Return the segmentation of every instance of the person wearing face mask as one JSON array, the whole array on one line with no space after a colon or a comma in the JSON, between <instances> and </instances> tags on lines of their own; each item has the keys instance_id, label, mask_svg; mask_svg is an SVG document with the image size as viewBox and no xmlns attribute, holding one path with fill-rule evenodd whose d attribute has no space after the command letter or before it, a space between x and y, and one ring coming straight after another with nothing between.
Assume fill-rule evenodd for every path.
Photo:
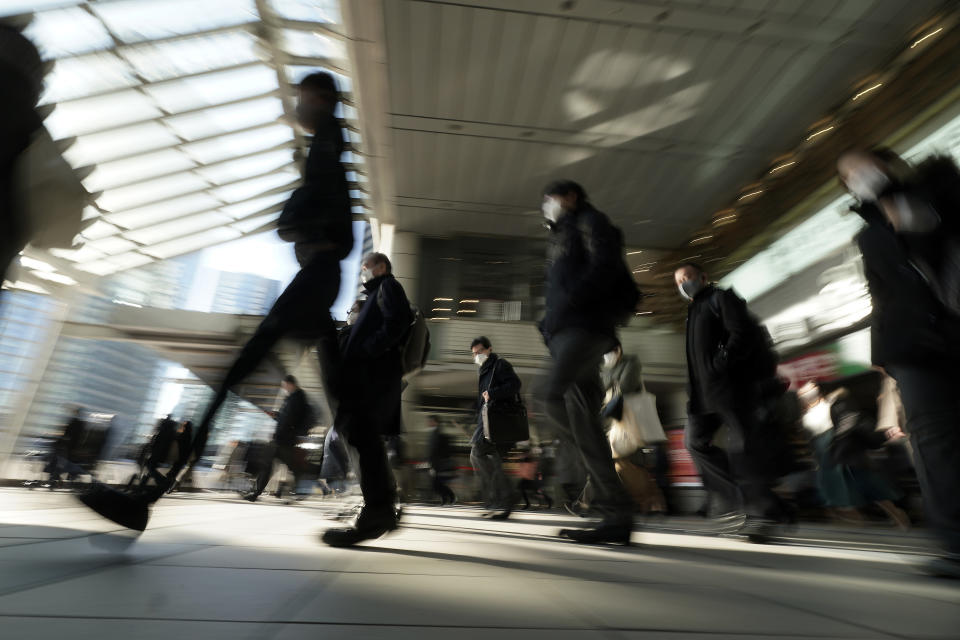
<instances>
[{"instance_id":1,"label":"person wearing face mask","mask_svg":"<svg viewBox=\"0 0 960 640\"><path fill-rule=\"evenodd\" d=\"M521 388L521 382L509 361L499 356L492 349L492 343L487 337L481 336L474 339L471 344L473 359L478 368L478 399L477 426L471 442L470 461L479 479L484 502L491 519L506 520L511 514L517 499L516 491L504 472L503 463L515 442L492 442L485 437L481 411L484 404L493 401L510 401L517 397Z\"/></svg>"},{"instance_id":2,"label":"person wearing face mask","mask_svg":"<svg viewBox=\"0 0 960 640\"><path fill-rule=\"evenodd\" d=\"M389 258L382 253L371 253L362 260L361 280L367 296L346 339L342 355L343 381L334 426L357 453L357 467L364 505L354 527L326 530L321 539L330 546L351 546L361 541L379 537L397 528L399 519L395 505L397 496L396 482L388 461L384 438L399 435L403 370L401 348L413 319L413 313L403 287L394 276Z\"/></svg>"},{"instance_id":3,"label":"person wearing face mask","mask_svg":"<svg viewBox=\"0 0 960 640\"><path fill-rule=\"evenodd\" d=\"M633 519L632 501L619 479L601 417L603 394L600 372L603 356L615 347L617 327L634 313L640 294L624 259L623 235L607 216L592 206L582 185L567 180L550 183L544 190L542 208L549 232L546 284L546 311L539 328L552 357L552 365L540 394L546 416L560 439L577 450L585 468L590 489L590 508L602 518L594 528L560 530L560 536L577 542L630 544Z\"/></svg>"},{"instance_id":4,"label":"person wearing face mask","mask_svg":"<svg viewBox=\"0 0 960 640\"><path fill-rule=\"evenodd\" d=\"M942 555L931 560L927 568L933 574L960 578L960 502L956 498L960 485L960 411L956 391L960 383L957 362L960 357L960 319L948 307L916 259L925 256L920 245L935 246L937 239L951 236L950 219L957 214L947 198L937 199L928 196L949 190L949 180L924 180L916 176L903 182L903 188L889 193L928 197L943 214L944 229L940 232L911 234L890 212L891 198L882 196L877 200L870 199L871 194L853 191L858 185L856 177L865 163L877 166L888 175L893 175L905 164L892 151L880 150L847 152L838 160L837 169L841 181L859 200L852 208L867 223L855 239L861 253L872 304L871 323L871 348L873 365L881 368L895 380L899 389L906 418L906 428L914 453L918 478L927 516L943 547Z\"/></svg>"},{"instance_id":5,"label":"person wearing face mask","mask_svg":"<svg viewBox=\"0 0 960 640\"><path fill-rule=\"evenodd\" d=\"M686 347L689 384L688 422L685 433L685 443L699 471L720 524L739 522L741 512L747 516L740 532L753 542L764 542L771 536L775 523L785 517L783 505L771 489L772 479L764 463L770 452L763 449L758 436L764 429L758 418L757 411L764 401L763 391L766 384L775 379L777 362L764 329L749 312L745 302L731 290L720 289L710 283L703 268L695 263L686 263L675 270L675 281L681 296L689 302L686 329ZM714 444L715 435L724 424L729 432L726 450Z\"/></svg>"}]
</instances>

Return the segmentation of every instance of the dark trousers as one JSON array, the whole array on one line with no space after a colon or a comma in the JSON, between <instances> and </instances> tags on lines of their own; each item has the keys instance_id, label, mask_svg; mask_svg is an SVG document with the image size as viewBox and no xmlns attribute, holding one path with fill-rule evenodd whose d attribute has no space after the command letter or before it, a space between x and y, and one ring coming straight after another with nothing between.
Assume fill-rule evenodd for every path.
<instances>
[{"instance_id":1,"label":"dark trousers","mask_svg":"<svg viewBox=\"0 0 960 640\"><path fill-rule=\"evenodd\" d=\"M306 473L308 469L304 455L298 451L295 445L289 444L274 444L272 458L263 464L258 474L256 487L254 493L259 496L265 489L273 474L274 468L274 461L278 461L285 465L294 475L294 491L298 485L301 479Z\"/></svg>"},{"instance_id":2,"label":"dark trousers","mask_svg":"<svg viewBox=\"0 0 960 640\"><path fill-rule=\"evenodd\" d=\"M483 498L487 507L507 509L512 507L515 500L515 494L503 468L503 461L513 445L507 444L495 444L481 436L474 443L471 449L470 457L471 463L480 481Z\"/></svg>"},{"instance_id":3,"label":"dark trousers","mask_svg":"<svg viewBox=\"0 0 960 640\"><path fill-rule=\"evenodd\" d=\"M341 278L339 260L330 254L318 254L300 270L272 307L229 370L206 411L197 431L194 447L197 456L202 455L211 423L231 388L238 384L253 372L280 339L286 337L315 341L325 390L337 389L340 361L335 324L328 311L338 296Z\"/></svg>"},{"instance_id":4,"label":"dark trousers","mask_svg":"<svg viewBox=\"0 0 960 640\"><path fill-rule=\"evenodd\" d=\"M616 472L609 443L603 428L600 413L604 393L600 377L600 366L603 354L611 350L615 343L613 337L580 329L566 329L552 337L549 346L553 363L542 392L547 416L560 438L574 445L579 452L591 487L591 507L601 515L605 524L626 524L632 522L632 503Z\"/></svg>"},{"instance_id":5,"label":"dark trousers","mask_svg":"<svg viewBox=\"0 0 960 640\"><path fill-rule=\"evenodd\" d=\"M957 393L960 377L957 373L910 366L890 366L887 371L897 381L907 421L906 427L914 450L915 465L927 515L935 531L950 553L960 554L960 442L960 398Z\"/></svg>"},{"instance_id":6,"label":"dark trousers","mask_svg":"<svg viewBox=\"0 0 960 640\"><path fill-rule=\"evenodd\" d=\"M755 408L747 396L725 406L715 407L712 413L690 414L685 433L685 444L696 464L715 511L724 512L741 509L749 516L765 518L778 518L780 514L780 499L772 492L770 479L761 466L765 452L757 449L754 437L760 427L755 417ZM716 446L713 441L716 434L722 425L726 425L729 431L726 450Z\"/></svg>"},{"instance_id":7,"label":"dark trousers","mask_svg":"<svg viewBox=\"0 0 960 640\"><path fill-rule=\"evenodd\" d=\"M377 423L373 420L364 418L363 413L342 407L337 417L338 428L342 436L356 451L360 484L365 509L377 511L389 509L393 510L397 497L397 490L395 478L389 463L384 439L379 430L371 426Z\"/></svg>"},{"instance_id":8,"label":"dark trousers","mask_svg":"<svg viewBox=\"0 0 960 640\"><path fill-rule=\"evenodd\" d=\"M452 489L448 486L447 482L449 481L446 475L435 471L433 479L433 488L441 500L441 504L445 504L448 502L453 503L456 498L455 494Z\"/></svg>"}]
</instances>

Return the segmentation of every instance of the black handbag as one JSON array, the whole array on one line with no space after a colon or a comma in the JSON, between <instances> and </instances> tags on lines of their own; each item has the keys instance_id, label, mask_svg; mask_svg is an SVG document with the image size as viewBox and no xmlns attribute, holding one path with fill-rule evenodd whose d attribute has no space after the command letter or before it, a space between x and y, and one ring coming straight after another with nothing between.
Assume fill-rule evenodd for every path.
<instances>
[{"instance_id":1,"label":"black handbag","mask_svg":"<svg viewBox=\"0 0 960 640\"><path fill-rule=\"evenodd\" d=\"M484 437L495 444L511 444L529 439L529 429L528 418L526 409L519 396L509 401L486 401L481 410L481 415ZM491 377L491 385L495 376L496 362Z\"/></svg>"}]
</instances>

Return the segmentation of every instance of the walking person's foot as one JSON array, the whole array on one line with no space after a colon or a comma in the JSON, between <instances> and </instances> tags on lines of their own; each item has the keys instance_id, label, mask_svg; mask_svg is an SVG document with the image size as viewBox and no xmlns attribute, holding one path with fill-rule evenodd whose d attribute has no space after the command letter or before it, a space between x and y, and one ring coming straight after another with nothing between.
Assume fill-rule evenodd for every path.
<instances>
[{"instance_id":1,"label":"walking person's foot","mask_svg":"<svg viewBox=\"0 0 960 640\"><path fill-rule=\"evenodd\" d=\"M632 524L601 524L600 526L590 529L561 529L558 536L583 544L618 544L627 546L631 544L631 539Z\"/></svg>"},{"instance_id":2,"label":"walking person's foot","mask_svg":"<svg viewBox=\"0 0 960 640\"><path fill-rule=\"evenodd\" d=\"M369 509L364 507L357 519L356 523L353 527L329 529L322 534L321 538L324 543L334 547L349 547L363 541L378 538L396 529L399 524L399 517L396 509L392 506L385 508Z\"/></svg>"}]
</instances>

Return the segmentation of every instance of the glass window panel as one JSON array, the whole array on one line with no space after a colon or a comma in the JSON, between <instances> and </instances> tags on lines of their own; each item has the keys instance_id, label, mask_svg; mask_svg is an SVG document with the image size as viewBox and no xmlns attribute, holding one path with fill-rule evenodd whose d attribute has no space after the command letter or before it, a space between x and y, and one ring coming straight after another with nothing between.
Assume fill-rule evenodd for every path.
<instances>
[{"instance_id":1,"label":"glass window panel","mask_svg":"<svg viewBox=\"0 0 960 640\"><path fill-rule=\"evenodd\" d=\"M237 202L255 197L267 191L288 185L300 179L299 173L294 170L288 170L234 184L212 190L213 194L227 202Z\"/></svg>"},{"instance_id":2,"label":"glass window panel","mask_svg":"<svg viewBox=\"0 0 960 640\"><path fill-rule=\"evenodd\" d=\"M117 227L102 220L98 220L89 227L84 230L81 235L88 240L94 240L110 236L116 234L120 231Z\"/></svg>"},{"instance_id":3,"label":"glass window panel","mask_svg":"<svg viewBox=\"0 0 960 640\"><path fill-rule=\"evenodd\" d=\"M214 136L219 133L225 133L262 124L275 123L283 114L283 107L280 98L268 97L238 104L212 108L196 113L172 117L167 120L167 124L179 135L189 140Z\"/></svg>"},{"instance_id":4,"label":"glass window panel","mask_svg":"<svg viewBox=\"0 0 960 640\"><path fill-rule=\"evenodd\" d=\"M112 162L99 164L92 174L83 183L89 191L93 192L111 188L115 186L146 180L153 177L195 167L196 163L188 156L178 149L168 149Z\"/></svg>"},{"instance_id":5,"label":"glass window panel","mask_svg":"<svg viewBox=\"0 0 960 640\"><path fill-rule=\"evenodd\" d=\"M159 122L151 122L78 137L76 141L63 155L74 166L82 166L104 162L119 157L173 145L179 142L175 134Z\"/></svg>"},{"instance_id":6,"label":"glass window panel","mask_svg":"<svg viewBox=\"0 0 960 640\"><path fill-rule=\"evenodd\" d=\"M38 47L45 59L65 57L113 47L113 41L101 22L84 10L79 8L59 9L37 13L24 32Z\"/></svg>"},{"instance_id":7,"label":"glass window panel","mask_svg":"<svg viewBox=\"0 0 960 640\"><path fill-rule=\"evenodd\" d=\"M285 191L278 194L253 199L248 201L222 207L220 211L236 219L242 218L246 216L254 214L270 207L282 205L289 197L292 191Z\"/></svg>"},{"instance_id":8,"label":"glass window panel","mask_svg":"<svg viewBox=\"0 0 960 640\"><path fill-rule=\"evenodd\" d=\"M111 214L105 214L105 218L114 223L128 229L140 228L191 213L215 209L222 203L208 193L198 193L177 198L173 198L147 206Z\"/></svg>"},{"instance_id":9,"label":"glass window panel","mask_svg":"<svg viewBox=\"0 0 960 640\"><path fill-rule=\"evenodd\" d=\"M341 18L339 0L271 0L274 10L280 15L285 18L296 20L340 24Z\"/></svg>"},{"instance_id":10,"label":"glass window panel","mask_svg":"<svg viewBox=\"0 0 960 640\"><path fill-rule=\"evenodd\" d=\"M148 181L134 185L105 191L103 195L97 200L100 206L109 211L119 211L162 200L169 197L208 187L208 183L198 175L191 173L182 173L171 176Z\"/></svg>"},{"instance_id":11,"label":"glass window panel","mask_svg":"<svg viewBox=\"0 0 960 640\"><path fill-rule=\"evenodd\" d=\"M261 216L258 216L233 223L231 226L243 233L249 233L256 230L261 227L274 221L278 218L278 213L272 213Z\"/></svg>"},{"instance_id":12,"label":"glass window panel","mask_svg":"<svg viewBox=\"0 0 960 640\"><path fill-rule=\"evenodd\" d=\"M106 260L99 260L93 262L85 263L78 265L78 269L92 273L96 275L102 276L110 274L120 270L120 267Z\"/></svg>"},{"instance_id":13,"label":"glass window panel","mask_svg":"<svg viewBox=\"0 0 960 640\"><path fill-rule=\"evenodd\" d=\"M167 258L235 239L241 235L238 230L227 228L218 228L206 231L184 238L158 244L141 250L147 254L162 259Z\"/></svg>"},{"instance_id":14,"label":"glass window panel","mask_svg":"<svg viewBox=\"0 0 960 640\"><path fill-rule=\"evenodd\" d=\"M86 245L77 250L57 249L50 249L51 255L76 262L87 262L104 258L106 254Z\"/></svg>"},{"instance_id":15,"label":"glass window panel","mask_svg":"<svg viewBox=\"0 0 960 640\"><path fill-rule=\"evenodd\" d=\"M126 237L142 244L155 244L204 230L230 223L232 219L224 215L215 213L204 213L125 233Z\"/></svg>"},{"instance_id":16,"label":"glass window panel","mask_svg":"<svg viewBox=\"0 0 960 640\"><path fill-rule=\"evenodd\" d=\"M258 19L253 0L157 0L125 0L116 2L98 3L93 6L96 12L113 32L124 42L134 42L162 38L251 22Z\"/></svg>"},{"instance_id":17,"label":"glass window panel","mask_svg":"<svg viewBox=\"0 0 960 640\"><path fill-rule=\"evenodd\" d=\"M336 79L339 90L343 92L348 92L352 91L352 83L350 78L331 69L325 68L319 65L315 66L285 65L284 71L289 82L293 84L298 84L305 77L310 74L318 72L326 72L332 74Z\"/></svg>"},{"instance_id":18,"label":"glass window panel","mask_svg":"<svg viewBox=\"0 0 960 640\"><path fill-rule=\"evenodd\" d=\"M293 140L293 130L287 125L278 124L240 133L222 136L212 140L185 145L183 149L200 163L207 164L232 157L253 152L259 149L267 149Z\"/></svg>"},{"instance_id":19,"label":"glass window panel","mask_svg":"<svg viewBox=\"0 0 960 640\"><path fill-rule=\"evenodd\" d=\"M254 36L246 31L239 30L232 32L206 35L188 39L154 44L145 43L124 51L125 57L141 77L150 82L154 82L258 60Z\"/></svg>"},{"instance_id":20,"label":"glass window panel","mask_svg":"<svg viewBox=\"0 0 960 640\"><path fill-rule=\"evenodd\" d=\"M148 97L134 90L128 90L105 96L96 97L59 104L44 123L54 138L62 138L119 126L159 116L161 112Z\"/></svg>"},{"instance_id":21,"label":"glass window panel","mask_svg":"<svg viewBox=\"0 0 960 640\"><path fill-rule=\"evenodd\" d=\"M44 79L45 90L39 103L46 104L71 100L99 93L131 87L139 83L126 63L112 53L97 53L78 57L58 60L53 69Z\"/></svg>"},{"instance_id":22,"label":"glass window panel","mask_svg":"<svg viewBox=\"0 0 960 640\"><path fill-rule=\"evenodd\" d=\"M145 87L145 91L166 111L174 113L214 105L263 94L278 88L276 72L265 64L253 67L223 71L201 76Z\"/></svg>"},{"instance_id":23,"label":"glass window panel","mask_svg":"<svg viewBox=\"0 0 960 640\"><path fill-rule=\"evenodd\" d=\"M200 168L196 171L209 181L218 184L223 184L257 176L293 163L293 155L292 150L284 149L224 163L211 167Z\"/></svg>"},{"instance_id":24,"label":"glass window panel","mask_svg":"<svg viewBox=\"0 0 960 640\"><path fill-rule=\"evenodd\" d=\"M147 256L140 253L131 252L109 258L109 262L123 269L127 269L141 266L154 261L150 256Z\"/></svg>"},{"instance_id":25,"label":"glass window panel","mask_svg":"<svg viewBox=\"0 0 960 640\"><path fill-rule=\"evenodd\" d=\"M52 7L61 8L71 4L78 4L83 0L4 0L0 7L0 16L18 15L33 12L38 12Z\"/></svg>"},{"instance_id":26,"label":"glass window panel","mask_svg":"<svg viewBox=\"0 0 960 640\"><path fill-rule=\"evenodd\" d=\"M342 60L346 58L346 50L344 42L318 32L303 30L286 29L280 31L280 48L286 52L296 56L334 60Z\"/></svg>"},{"instance_id":27,"label":"glass window panel","mask_svg":"<svg viewBox=\"0 0 960 640\"><path fill-rule=\"evenodd\" d=\"M117 254L136 249L137 245L134 243L118 236L113 236L87 243L91 248L109 255Z\"/></svg>"}]
</instances>

